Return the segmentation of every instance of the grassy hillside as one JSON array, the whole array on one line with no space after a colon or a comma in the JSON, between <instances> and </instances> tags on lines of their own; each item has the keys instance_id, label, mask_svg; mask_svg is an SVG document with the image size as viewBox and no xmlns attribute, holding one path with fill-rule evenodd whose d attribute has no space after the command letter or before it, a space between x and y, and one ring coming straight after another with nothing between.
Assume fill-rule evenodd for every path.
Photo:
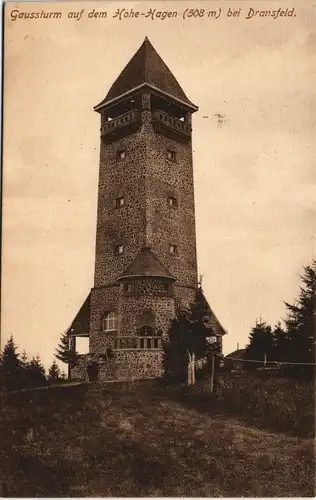
<instances>
[{"instance_id":1,"label":"grassy hillside","mask_svg":"<svg viewBox=\"0 0 316 500\"><path fill-rule=\"evenodd\" d=\"M267 372L244 373L237 374L225 373L220 376L220 383L215 396L210 393L210 384L206 381L201 381L194 389L177 391L183 404L205 411L209 414L225 414L237 417L250 424L266 428L270 430L283 432L302 437L315 437L315 385L312 380L297 380L280 376L276 374Z\"/></svg>"},{"instance_id":2,"label":"grassy hillside","mask_svg":"<svg viewBox=\"0 0 316 500\"><path fill-rule=\"evenodd\" d=\"M66 386L1 395L2 404L0 425L1 433L0 470L10 496L206 496L210 497L231 496L314 496L313 440L282 434L276 434L241 423L226 416L212 415L197 405L189 406L176 398L173 391L167 390L152 382Z\"/></svg>"}]
</instances>

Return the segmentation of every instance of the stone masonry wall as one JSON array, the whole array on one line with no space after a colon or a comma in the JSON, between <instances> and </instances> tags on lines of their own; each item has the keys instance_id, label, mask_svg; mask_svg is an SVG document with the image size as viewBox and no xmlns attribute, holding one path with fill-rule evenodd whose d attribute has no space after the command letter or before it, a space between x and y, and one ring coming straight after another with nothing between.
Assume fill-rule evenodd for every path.
<instances>
[{"instance_id":1,"label":"stone masonry wall","mask_svg":"<svg viewBox=\"0 0 316 500\"><path fill-rule=\"evenodd\" d=\"M136 336L143 312L152 312L154 332L162 334L167 332L171 320L174 316L176 304L187 308L192 301L197 283L197 276L192 151L191 141L181 143L158 133L153 128L151 111L143 110L141 114L142 123L138 131L110 143L101 141L94 287L91 292L90 341L89 351L95 357L106 352L107 347L113 347L114 336ZM158 349L123 349L114 351L114 356L110 361L100 364L100 380L141 378L159 376L162 370L162 351ZM158 279L134 280L132 294L126 294L117 280L144 246L150 246L158 258L176 280L167 294L161 294L159 290L160 283ZM118 331L112 334L101 331L102 317L107 311L116 311L118 319ZM86 370L86 361L81 360L73 372L79 374ZM167 159L167 150L175 151L175 162ZM177 199L177 206L171 207L168 203L169 196ZM115 254L115 248L119 245L125 246L122 254ZM124 204L117 208L115 200L124 196ZM179 251L174 255L170 253L170 245L176 245ZM118 152L125 150L125 158L119 159Z\"/></svg>"},{"instance_id":2,"label":"stone masonry wall","mask_svg":"<svg viewBox=\"0 0 316 500\"><path fill-rule=\"evenodd\" d=\"M89 352L101 354L105 353L107 348L112 346L113 338L101 331L101 327L102 319L106 312L115 311L119 316L119 295L120 289L118 283L111 286L100 288L94 288L91 292L91 304L89 346ZM118 327L120 329L120 321Z\"/></svg>"},{"instance_id":3,"label":"stone masonry wall","mask_svg":"<svg viewBox=\"0 0 316 500\"><path fill-rule=\"evenodd\" d=\"M146 174L146 219L148 235L148 243L154 250L160 260L177 280L179 284L190 286L197 286L197 269L194 198L192 157L192 143L184 144L159 134L152 129L152 124L148 123L148 132ZM169 207L168 202L168 196L176 198L178 207ZM167 149L175 152L176 160L172 161L167 159ZM177 245L179 254L170 254L170 245Z\"/></svg>"},{"instance_id":4,"label":"stone masonry wall","mask_svg":"<svg viewBox=\"0 0 316 500\"><path fill-rule=\"evenodd\" d=\"M181 308L184 309L188 309L194 300L195 296L196 289L192 287L183 286L179 285L176 285L174 289L175 291L175 302L176 306Z\"/></svg>"},{"instance_id":5,"label":"stone masonry wall","mask_svg":"<svg viewBox=\"0 0 316 500\"><path fill-rule=\"evenodd\" d=\"M124 380L129 380L146 378L159 377L162 375L162 351L127 350L116 351L112 359L99 364L99 381ZM79 380L88 381L87 366L89 360L89 356L81 356L76 365L72 370L71 375L73 380Z\"/></svg>"},{"instance_id":6,"label":"stone masonry wall","mask_svg":"<svg viewBox=\"0 0 316 500\"><path fill-rule=\"evenodd\" d=\"M113 348L115 338L120 337L132 337L138 335L137 330L143 323L143 315L148 312L152 314L153 320L154 335L164 336L169 328L170 320L175 314L175 306L174 297L170 295L161 296L156 293L151 293L145 288L146 293L140 293L143 288L145 282L147 287L151 284L154 291L157 286L157 280L147 280L140 280L139 284L138 293L136 285L136 295L125 295L119 284L91 290L91 314L90 323L89 352L96 356L101 355L106 353L107 348ZM118 318L118 325L117 332L106 332L102 331L102 318L107 311L115 311ZM150 359L160 358L160 352L155 350L149 353ZM110 378L115 375L112 373L107 373Z\"/></svg>"},{"instance_id":7,"label":"stone masonry wall","mask_svg":"<svg viewBox=\"0 0 316 500\"><path fill-rule=\"evenodd\" d=\"M95 287L103 286L116 279L136 256L143 245L149 245L160 260L182 285L197 286L197 276L194 196L191 140L187 145L158 134L153 128L151 121L151 111L142 111L142 125L137 132L117 140L110 144L101 142L100 159L100 170L97 225L95 275ZM179 205L174 208L167 205L169 196L175 197ZM167 149L174 151L176 155L176 161L167 160ZM124 244L124 252L120 255L115 255L115 245ZM124 206L115 208L115 199L124 196ZM170 255L170 243L178 246L178 255ZM119 150L125 150L126 158L120 161L117 157Z\"/></svg>"},{"instance_id":8,"label":"stone masonry wall","mask_svg":"<svg viewBox=\"0 0 316 500\"><path fill-rule=\"evenodd\" d=\"M137 335L136 331L139 326L141 326L142 314L147 311L152 313L153 317L153 328L156 335L159 330L162 335L166 333L169 327L170 319L174 317L175 311L174 298L166 296L161 297L159 296L141 295L143 296L125 296L121 298L120 305L121 326L119 334L120 336Z\"/></svg>"},{"instance_id":9,"label":"stone masonry wall","mask_svg":"<svg viewBox=\"0 0 316 500\"><path fill-rule=\"evenodd\" d=\"M145 175L147 131L143 124L138 132L122 138L110 144L101 141L97 226L95 269L95 287L100 287L118 278L138 253L144 244L145 240ZM124 244L124 253L120 255L115 255L114 246ZM124 196L124 206L115 208L115 199ZM125 150L126 158L122 160L117 159L118 151Z\"/></svg>"}]
</instances>

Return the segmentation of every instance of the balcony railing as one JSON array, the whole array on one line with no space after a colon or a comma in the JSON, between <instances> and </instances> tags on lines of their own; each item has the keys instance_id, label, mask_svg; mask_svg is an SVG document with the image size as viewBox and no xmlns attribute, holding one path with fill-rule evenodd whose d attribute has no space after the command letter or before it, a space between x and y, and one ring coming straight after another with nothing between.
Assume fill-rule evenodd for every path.
<instances>
[{"instance_id":1,"label":"balcony railing","mask_svg":"<svg viewBox=\"0 0 316 500\"><path fill-rule=\"evenodd\" d=\"M113 344L114 350L131 349L161 349L161 337L119 337L114 340Z\"/></svg>"},{"instance_id":2,"label":"balcony railing","mask_svg":"<svg viewBox=\"0 0 316 500\"><path fill-rule=\"evenodd\" d=\"M141 118L139 110L132 110L111 120L104 123L101 128L101 135L104 139L118 136L122 135L126 135L133 132L137 130L141 123Z\"/></svg>"},{"instance_id":3,"label":"balcony railing","mask_svg":"<svg viewBox=\"0 0 316 500\"><path fill-rule=\"evenodd\" d=\"M173 133L178 136L183 138L187 140L191 138L191 126L183 121L171 116L166 113L162 111L154 111L152 114L152 121L156 129L164 134L163 130L168 133L169 130L169 135Z\"/></svg>"}]
</instances>

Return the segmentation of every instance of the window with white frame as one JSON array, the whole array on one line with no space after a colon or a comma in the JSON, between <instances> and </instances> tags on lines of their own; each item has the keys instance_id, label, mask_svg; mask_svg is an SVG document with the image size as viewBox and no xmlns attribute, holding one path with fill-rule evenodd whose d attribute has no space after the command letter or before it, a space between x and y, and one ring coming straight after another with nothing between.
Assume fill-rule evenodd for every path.
<instances>
[{"instance_id":1,"label":"window with white frame","mask_svg":"<svg viewBox=\"0 0 316 500\"><path fill-rule=\"evenodd\" d=\"M178 252L178 247L175 245L171 244L169 248L169 249L170 254L172 254L176 255Z\"/></svg>"},{"instance_id":2,"label":"window with white frame","mask_svg":"<svg viewBox=\"0 0 316 500\"><path fill-rule=\"evenodd\" d=\"M102 330L106 332L113 332L117 330L117 315L115 311L108 311L104 316L102 320Z\"/></svg>"}]
</instances>

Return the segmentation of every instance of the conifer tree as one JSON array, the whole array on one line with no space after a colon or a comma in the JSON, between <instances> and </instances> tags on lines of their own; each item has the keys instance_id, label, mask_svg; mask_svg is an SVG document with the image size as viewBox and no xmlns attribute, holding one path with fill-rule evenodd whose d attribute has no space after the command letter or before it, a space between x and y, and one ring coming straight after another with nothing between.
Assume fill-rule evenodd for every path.
<instances>
[{"instance_id":1,"label":"conifer tree","mask_svg":"<svg viewBox=\"0 0 316 500\"><path fill-rule=\"evenodd\" d=\"M3 351L1 354L1 387L5 390L12 390L20 388L21 378L21 364L15 343L12 334L4 347Z\"/></svg>"},{"instance_id":2,"label":"conifer tree","mask_svg":"<svg viewBox=\"0 0 316 500\"><path fill-rule=\"evenodd\" d=\"M28 374L29 364L30 362L27 355L25 350L23 350L21 355L20 362L20 380L19 387L22 388L28 388L29 386Z\"/></svg>"},{"instance_id":3,"label":"conifer tree","mask_svg":"<svg viewBox=\"0 0 316 500\"><path fill-rule=\"evenodd\" d=\"M45 370L41 362L39 355L36 355L38 356L32 358L28 365L26 372L27 383L27 387L38 387L43 386L47 383L46 382Z\"/></svg>"},{"instance_id":4,"label":"conifer tree","mask_svg":"<svg viewBox=\"0 0 316 500\"><path fill-rule=\"evenodd\" d=\"M48 380L51 382L55 382L60 380L61 378L61 373L59 368L55 360L54 360L52 364L49 369L48 376Z\"/></svg>"},{"instance_id":5,"label":"conifer tree","mask_svg":"<svg viewBox=\"0 0 316 500\"><path fill-rule=\"evenodd\" d=\"M26 369L28 365L29 361L25 350L22 351L20 362L21 360L21 367L22 369Z\"/></svg>"},{"instance_id":6,"label":"conifer tree","mask_svg":"<svg viewBox=\"0 0 316 500\"><path fill-rule=\"evenodd\" d=\"M249 343L246 348L244 356L245 360L254 361L262 361L263 365L266 359L271 361L274 357L274 347L275 345L273 333L271 326L260 320L252 329L249 336ZM260 367L260 363L246 362L245 364L245 368L250 369L254 369Z\"/></svg>"},{"instance_id":7,"label":"conifer tree","mask_svg":"<svg viewBox=\"0 0 316 500\"><path fill-rule=\"evenodd\" d=\"M290 341L289 344L290 349L288 353L289 361L296 363L315 363L315 345L316 323L316 261L313 261L311 265L304 267L303 275L301 277L301 283L299 296L294 305L285 302L288 313L287 317L285 321L287 333ZM292 370L307 373L313 373L313 367L303 366Z\"/></svg>"},{"instance_id":8,"label":"conifer tree","mask_svg":"<svg viewBox=\"0 0 316 500\"><path fill-rule=\"evenodd\" d=\"M205 297L200 283L195 295L195 299L188 310L179 310L175 319L172 320L168 334L168 338L164 340L163 345L164 354L163 358L164 376L167 381L172 381L175 383L179 383L187 381L188 375L188 366L189 360L192 360L192 355L197 360L206 357L215 347L207 341L213 336L213 332L209 322L210 313L208 304Z\"/></svg>"},{"instance_id":9,"label":"conifer tree","mask_svg":"<svg viewBox=\"0 0 316 500\"><path fill-rule=\"evenodd\" d=\"M280 320L275 326L273 330L274 344L274 353L273 360L283 362L287 361L289 358L290 343L290 339L286 330L282 326Z\"/></svg>"},{"instance_id":10,"label":"conifer tree","mask_svg":"<svg viewBox=\"0 0 316 500\"><path fill-rule=\"evenodd\" d=\"M188 350L188 345L187 336L188 326L187 311L178 311L177 317L171 321L170 328L168 332L168 338L163 339L162 345L164 353L163 358L164 379L168 382L177 383L181 383L187 381Z\"/></svg>"},{"instance_id":11,"label":"conifer tree","mask_svg":"<svg viewBox=\"0 0 316 500\"><path fill-rule=\"evenodd\" d=\"M55 355L57 359L68 365L68 377L69 379L70 372L70 368L75 362L77 358L77 354L70 349L69 343L68 330L61 335L60 342L57 347L55 351Z\"/></svg>"},{"instance_id":12,"label":"conifer tree","mask_svg":"<svg viewBox=\"0 0 316 500\"><path fill-rule=\"evenodd\" d=\"M69 347L69 338L66 331L61 335L60 342L57 347L56 350L56 358L65 363L68 363L70 350Z\"/></svg>"}]
</instances>

